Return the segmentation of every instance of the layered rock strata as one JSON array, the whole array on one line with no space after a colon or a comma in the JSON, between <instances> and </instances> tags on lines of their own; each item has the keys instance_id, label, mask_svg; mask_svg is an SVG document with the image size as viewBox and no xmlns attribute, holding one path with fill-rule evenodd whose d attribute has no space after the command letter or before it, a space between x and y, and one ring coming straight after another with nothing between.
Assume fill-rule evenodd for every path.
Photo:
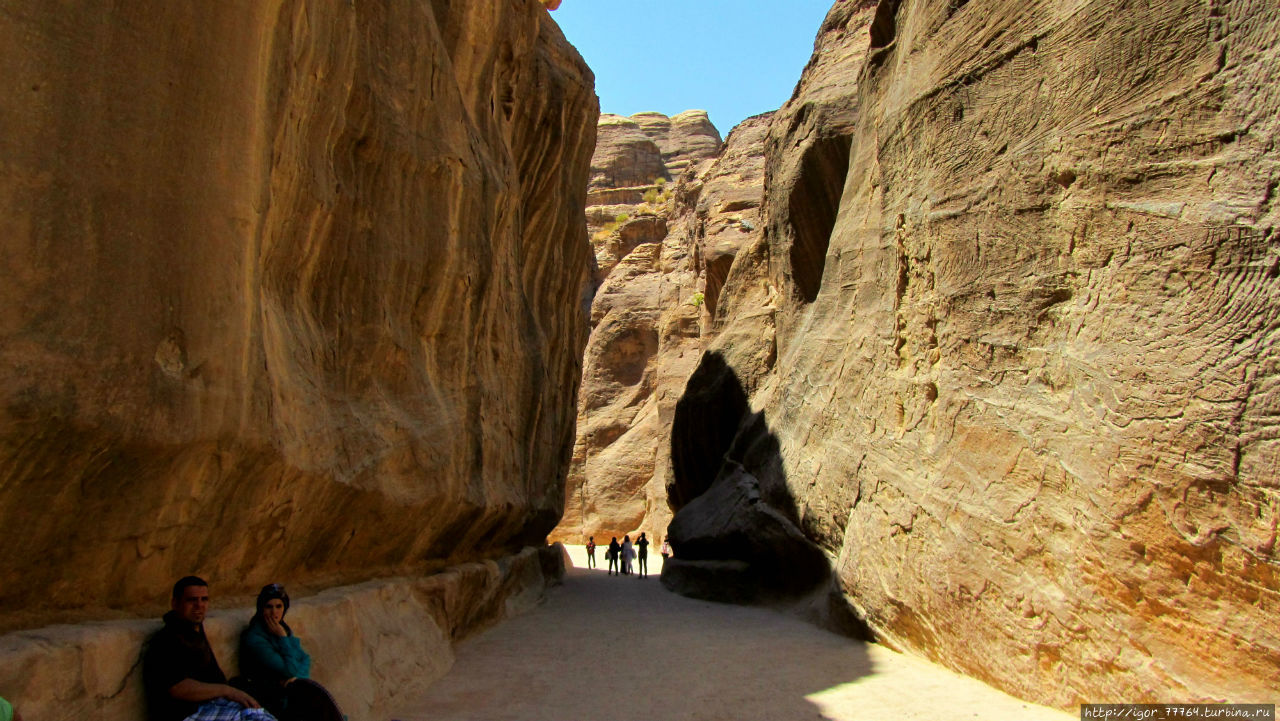
<instances>
[{"instance_id":1,"label":"layered rock strata","mask_svg":"<svg viewBox=\"0 0 1280 721\"><path fill-rule=\"evenodd\" d=\"M728 443L761 492L792 504L788 516L833 559L840 592L880 638L1028 698L1062 706L1104 697L1136 701L1272 698L1280 656L1277 556L1280 378L1275 330L1280 321L1275 152L1280 111L1280 6L1259 1L1136 3L1100 0L1073 3L924 0L838 2L826 19L796 94L774 119L768 142L764 240L735 254L714 321L724 329L710 349L742 383L747 403ZM701 489L738 471L724 464L689 475L691 509Z\"/></svg>"},{"instance_id":2,"label":"layered rock strata","mask_svg":"<svg viewBox=\"0 0 1280 721\"><path fill-rule=\"evenodd\" d=\"M385 579L331 589L293 602L286 618L312 658L312 677L327 687L350 719L387 718L406 709L454 664L453 643L537 604L547 583L563 573L562 548L544 546L495 561L466 563L426 577ZM153 619L56 626L0 636L0 687L27 718L132 721L147 717L140 660L143 644L161 625ZM212 611L204 626L223 671L233 676L238 666L239 635L254 612L253 606Z\"/></svg>"},{"instance_id":3,"label":"layered rock strata","mask_svg":"<svg viewBox=\"0 0 1280 721\"><path fill-rule=\"evenodd\" d=\"M11 628L79 609L150 609L176 577L198 571L230 596L276 580L315 589L510 553L543 540L560 517L587 319L582 302L590 260L582 211L598 111L591 74L539 3L529 0L489 3L320 1L110 4L14 2L0 12L0 117L3 278L0 297L0 525L21 542L0 549L0 606L30 614Z\"/></svg>"},{"instance_id":4,"label":"layered rock strata","mask_svg":"<svg viewBox=\"0 0 1280 721\"><path fill-rule=\"evenodd\" d=\"M703 111L688 111L669 119L649 112L626 118L602 115L593 168L618 168L615 177L639 177L629 169L662 164L670 176L681 166L685 171L670 183L658 174L645 186L616 188L598 184L590 191L587 213L596 250L598 288L592 308L592 333L585 353L583 385L579 402L578 438L567 483L565 516L551 537L579 544L592 535L599 542L644 530L652 539L665 534L670 515L666 494L670 465L669 430L677 401L700 356L721 285L738 248L758 233L763 177L763 151L768 115L750 119L735 128L722 148ZM637 159L628 154L642 134L649 140L647 155Z\"/></svg>"}]
</instances>

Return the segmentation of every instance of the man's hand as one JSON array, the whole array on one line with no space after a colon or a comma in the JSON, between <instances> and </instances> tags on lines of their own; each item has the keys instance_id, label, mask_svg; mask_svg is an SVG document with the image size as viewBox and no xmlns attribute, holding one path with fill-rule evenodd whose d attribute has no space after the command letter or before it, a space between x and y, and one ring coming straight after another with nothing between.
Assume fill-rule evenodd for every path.
<instances>
[{"instance_id":1,"label":"man's hand","mask_svg":"<svg viewBox=\"0 0 1280 721\"><path fill-rule=\"evenodd\" d=\"M240 690L230 686L225 686L226 692L222 694L222 697L239 704L248 708L261 708L261 705L252 697L248 694Z\"/></svg>"},{"instance_id":2,"label":"man's hand","mask_svg":"<svg viewBox=\"0 0 1280 721\"><path fill-rule=\"evenodd\" d=\"M284 637L289 634L280 621L276 621L266 617L264 613L263 620L264 624L269 632L280 637Z\"/></svg>"},{"instance_id":3,"label":"man's hand","mask_svg":"<svg viewBox=\"0 0 1280 721\"><path fill-rule=\"evenodd\" d=\"M169 694L174 698L195 703L201 703L217 698L225 698L248 708L261 708L260 704L248 694L229 685L199 682L193 679L187 678L170 688Z\"/></svg>"}]
</instances>

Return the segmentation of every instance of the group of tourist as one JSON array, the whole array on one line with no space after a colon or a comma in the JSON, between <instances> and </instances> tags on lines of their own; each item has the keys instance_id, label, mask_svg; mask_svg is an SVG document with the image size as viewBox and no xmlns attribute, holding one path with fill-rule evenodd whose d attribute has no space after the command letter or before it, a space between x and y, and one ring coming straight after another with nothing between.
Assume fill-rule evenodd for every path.
<instances>
[{"instance_id":1,"label":"group of tourist","mask_svg":"<svg viewBox=\"0 0 1280 721\"><path fill-rule=\"evenodd\" d=\"M642 531L634 545L628 535L624 535L623 543L619 544L616 536L612 538L605 552L608 568L608 574L629 575L636 574L638 579L648 576L647 555L649 542ZM594 536L590 536L586 545L588 568L596 568L595 545ZM665 560L671 553L669 543L664 539L661 548L661 554Z\"/></svg>"},{"instance_id":2,"label":"group of tourist","mask_svg":"<svg viewBox=\"0 0 1280 721\"><path fill-rule=\"evenodd\" d=\"M173 585L170 611L163 616L164 627L151 638L143 658L143 678L151 721L341 721L345 718L328 692L310 678L311 658L284 619L291 601L283 586L274 583L263 587L257 597L256 612L241 635L239 656L242 675L229 680L222 670L204 631L204 621L209 608L209 584L197 576L186 576ZM634 544L626 534L621 544L614 536L606 550L609 574L647 576L648 539L642 531ZM0 721L22 721L20 713L0 697ZM594 536L587 542L588 568L596 567ZM666 540L660 550L665 560L672 552Z\"/></svg>"},{"instance_id":3,"label":"group of tourist","mask_svg":"<svg viewBox=\"0 0 1280 721\"><path fill-rule=\"evenodd\" d=\"M209 584L199 577L187 576L173 586L170 611L164 615L164 627L152 637L143 659L143 678L152 721L341 721L344 717L327 691L310 679L311 659L284 619L290 599L282 585L273 584L263 587L257 598L257 610L240 638L240 664L242 676L227 680L206 637L203 624L209 605Z\"/></svg>"}]
</instances>

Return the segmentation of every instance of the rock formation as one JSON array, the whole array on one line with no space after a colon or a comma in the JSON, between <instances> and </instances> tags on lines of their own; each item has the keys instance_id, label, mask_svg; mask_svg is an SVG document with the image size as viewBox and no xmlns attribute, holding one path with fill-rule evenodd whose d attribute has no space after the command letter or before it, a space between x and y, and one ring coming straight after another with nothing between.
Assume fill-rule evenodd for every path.
<instances>
[{"instance_id":1,"label":"rock formation","mask_svg":"<svg viewBox=\"0 0 1280 721\"><path fill-rule=\"evenodd\" d=\"M598 287L592 307L593 330L584 357L584 377L579 403L578 436L567 484L565 516L551 538L579 544L593 534L598 541L643 530L653 537L663 535L670 517L666 496L670 449L669 430L676 402L700 355L720 287L736 250L756 233L763 178L763 151L768 115L750 119L735 128L721 150L719 136L703 111L687 111L669 119L656 113L601 117L587 212L596 253ZM641 183L618 187L612 183Z\"/></svg>"},{"instance_id":2,"label":"rock formation","mask_svg":"<svg viewBox=\"0 0 1280 721\"><path fill-rule=\"evenodd\" d=\"M1272 698L1280 659L1277 554L1280 382L1275 329L1280 321L1275 149L1280 122L1280 6L1258 0L1054 3L995 0L855 0L836 4L824 22L803 79L768 131L764 238L736 253L718 300L709 354L727 370L691 379L685 397L696 398L731 373L745 398L727 420L725 455L675 463L673 541L687 509L707 519L691 537L712 527L712 514L696 510L701 493L721 493L744 509L757 498L833 559L839 592L879 638L1027 698L1062 706L1089 700L1239 700ZM673 433L672 448L695 446L711 431L694 422ZM742 533L740 518L717 520L724 533Z\"/></svg>"},{"instance_id":3,"label":"rock formation","mask_svg":"<svg viewBox=\"0 0 1280 721\"><path fill-rule=\"evenodd\" d=\"M197 571L230 596L275 579L312 589L506 555L543 541L560 516L586 322L584 295L591 257L582 214L597 110L592 75L539 3L529 0L492 3L319 1L107 4L79 0L71 3L9 2L0 23L3 232L4 277L0 290L0 525L15 539L0 552L0 602L19 627L73 612L158 611L174 578Z\"/></svg>"}]
</instances>

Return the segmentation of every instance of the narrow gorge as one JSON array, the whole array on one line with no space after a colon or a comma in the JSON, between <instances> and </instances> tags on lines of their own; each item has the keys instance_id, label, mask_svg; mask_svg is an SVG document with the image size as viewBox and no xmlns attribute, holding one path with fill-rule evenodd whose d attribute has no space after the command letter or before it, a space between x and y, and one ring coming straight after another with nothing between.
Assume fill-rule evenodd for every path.
<instances>
[{"instance_id":1,"label":"narrow gorge","mask_svg":"<svg viewBox=\"0 0 1280 721\"><path fill-rule=\"evenodd\" d=\"M720 154L663 174L665 117L602 118L591 200L599 270L574 459L559 538L579 542L642 531L670 538L676 552L662 579L680 593L731 601L786 601L821 623L935 660L1026 699L1066 708L1100 698L1141 701L1274 699L1280 665L1276 541L1280 513L1275 332L1280 316L1275 208L1279 10L1267 3L971 2L837 1L818 33L813 57L785 107L735 128ZM668 175L661 209L640 200ZM726 167L738 188L716 195Z\"/></svg>"},{"instance_id":2,"label":"narrow gorge","mask_svg":"<svg viewBox=\"0 0 1280 721\"><path fill-rule=\"evenodd\" d=\"M602 115L593 73L549 13L559 1L230 0L208 7L154 0L118 5L0 0L2 266L0 280L0 522L12 539L0 553L0 691L30 719L138 719L143 701L137 651L167 606L169 584L190 572L209 577L220 609L206 625L220 659L234 669L236 636L258 586L285 580L299 598L291 621L317 645L318 670L355 719L392 717L448 672L457 644L537 605L564 574L565 545L641 532L673 544L662 585L698 599L781 608L846 636L926 659L1028 701L1071 711L1087 702L1276 702L1280 666L1280 241L1275 193L1280 181L1280 7L1272 0L835 0L789 102L721 134L704 111Z\"/></svg>"}]
</instances>

